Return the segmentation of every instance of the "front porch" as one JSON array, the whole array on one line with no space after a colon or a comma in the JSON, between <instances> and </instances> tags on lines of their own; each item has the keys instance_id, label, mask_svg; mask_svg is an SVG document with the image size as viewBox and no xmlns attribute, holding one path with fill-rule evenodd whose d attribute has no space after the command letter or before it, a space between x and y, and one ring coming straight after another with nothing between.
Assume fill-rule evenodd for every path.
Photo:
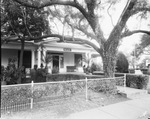
<instances>
[{"instance_id":1,"label":"front porch","mask_svg":"<svg viewBox=\"0 0 150 119\"><path fill-rule=\"evenodd\" d=\"M40 45L41 44L27 43L26 42L25 47L23 59L23 66L25 66L26 70L29 71L29 69L30 69L34 67L34 65L38 65L38 68L40 68L41 64L48 67L48 72L51 73L53 69L57 68L59 73L72 72L78 72L83 73L83 66L87 64L83 60L83 58L87 55L91 57L92 52L93 54L93 49L88 46L76 44L67 43L63 43L51 42L52 43L48 43ZM14 58L14 56L17 60L16 65L17 68L19 65L19 59L20 49L20 45L19 43L17 44L11 43L9 44L4 44L2 47L2 65L6 67L8 63L8 59L10 58ZM49 58L49 62L46 62L45 60L46 56L50 56Z\"/></svg>"}]
</instances>

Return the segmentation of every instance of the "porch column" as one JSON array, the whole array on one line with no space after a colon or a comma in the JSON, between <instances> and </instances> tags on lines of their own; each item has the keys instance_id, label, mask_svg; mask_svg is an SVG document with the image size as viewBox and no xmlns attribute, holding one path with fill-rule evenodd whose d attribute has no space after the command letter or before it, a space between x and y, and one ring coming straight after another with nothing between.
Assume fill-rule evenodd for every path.
<instances>
[{"instance_id":1,"label":"porch column","mask_svg":"<svg viewBox=\"0 0 150 119\"><path fill-rule=\"evenodd\" d=\"M35 50L30 51L32 52L31 63L31 67L33 70L35 63Z\"/></svg>"},{"instance_id":2,"label":"porch column","mask_svg":"<svg viewBox=\"0 0 150 119\"><path fill-rule=\"evenodd\" d=\"M42 52L43 52L42 58L43 60L42 64L43 62L44 68L46 66L46 62L45 61L47 49L44 48Z\"/></svg>"},{"instance_id":3,"label":"porch column","mask_svg":"<svg viewBox=\"0 0 150 119\"><path fill-rule=\"evenodd\" d=\"M90 66L91 64L91 52L86 52L85 54L87 59L85 59L89 62L87 62L87 66Z\"/></svg>"},{"instance_id":4,"label":"porch column","mask_svg":"<svg viewBox=\"0 0 150 119\"><path fill-rule=\"evenodd\" d=\"M37 63L38 67L39 68L40 68L41 62L41 47L39 47L37 51L38 51L38 65Z\"/></svg>"}]
</instances>

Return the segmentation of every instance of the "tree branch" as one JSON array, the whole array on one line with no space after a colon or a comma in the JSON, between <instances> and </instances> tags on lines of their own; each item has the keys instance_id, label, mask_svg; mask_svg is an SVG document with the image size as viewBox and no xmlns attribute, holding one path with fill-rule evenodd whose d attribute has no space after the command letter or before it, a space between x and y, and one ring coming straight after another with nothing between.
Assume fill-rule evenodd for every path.
<instances>
[{"instance_id":1,"label":"tree branch","mask_svg":"<svg viewBox=\"0 0 150 119\"><path fill-rule=\"evenodd\" d=\"M107 43L107 48L105 49L109 49L111 45L110 44L114 43L114 44L118 44L121 37L120 38L123 29L125 26L127 21L131 15L130 13L132 9L133 9L135 4L136 4L137 0L128 0L126 5L122 13L119 18L117 23L111 32L108 39L106 45ZM116 46L118 45L114 45Z\"/></svg>"},{"instance_id":2,"label":"tree branch","mask_svg":"<svg viewBox=\"0 0 150 119\"><path fill-rule=\"evenodd\" d=\"M110 9L113 3L111 3L108 8L107 11L108 16L109 15L112 25L113 27L114 25L113 20L111 14L109 13L109 9Z\"/></svg>"},{"instance_id":3,"label":"tree branch","mask_svg":"<svg viewBox=\"0 0 150 119\"><path fill-rule=\"evenodd\" d=\"M146 33L144 34L150 35L150 31L142 30L136 30L132 31L125 31L121 36L121 38L126 37L132 35L136 33Z\"/></svg>"},{"instance_id":4,"label":"tree branch","mask_svg":"<svg viewBox=\"0 0 150 119\"><path fill-rule=\"evenodd\" d=\"M21 8L21 10L23 17L23 21L28 34L29 34L30 37L32 37L32 36L27 26L26 17L26 10L23 9L25 8Z\"/></svg>"},{"instance_id":5,"label":"tree branch","mask_svg":"<svg viewBox=\"0 0 150 119\"><path fill-rule=\"evenodd\" d=\"M99 39L101 36L101 40L104 40L104 37L100 27L98 23L98 20L95 14L94 13L95 4L97 4L92 2L91 1L92 5L91 7L89 3L88 6L89 4L88 11L90 12L86 12L86 10L75 0L76 1L71 1L55 0L47 0L47 1L35 4L34 2L34 4L29 2L24 2L21 0L13 0L20 4L24 6L31 7L31 8L40 9L48 6L57 5L66 5L74 7L78 9L83 15L86 19L90 25L92 29L95 33ZM91 13L93 14L90 14Z\"/></svg>"},{"instance_id":6,"label":"tree branch","mask_svg":"<svg viewBox=\"0 0 150 119\"><path fill-rule=\"evenodd\" d=\"M43 2L36 4L35 4L28 2L24 2L21 0L13 0L20 4L24 6L33 8L38 9L40 9L48 6L57 5L68 5L76 8L83 14L85 18L88 18L89 15L88 14L86 11L78 2L74 1L70 1L56 0L48 0L43 3Z\"/></svg>"},{"instance_id":7,"label":"tree branch","mask_svg":"<svg viewBox=\"0 0 150 119\"><path fill-rule=\"evenodd\" d=\"M150 13L150 7L144 7L146 6L140 7L142 6L138 7L137 7L130 11L132 12L129 14L133 15L137 14L139 12L149 11Z\"/></svg>"}]
</instances>

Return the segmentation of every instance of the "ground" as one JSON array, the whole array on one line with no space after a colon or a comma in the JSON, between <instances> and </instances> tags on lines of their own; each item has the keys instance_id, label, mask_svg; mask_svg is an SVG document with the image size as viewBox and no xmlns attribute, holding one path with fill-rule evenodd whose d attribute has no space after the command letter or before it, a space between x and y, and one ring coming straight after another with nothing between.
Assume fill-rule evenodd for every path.
<instances>
[{"instance_id":1,"label":"ground","mask_svg":"<svg viewBox=\"0 0 150 119\"><path fill-rule=\"evenodd\" d=\"M96 108L120 102L130 100L120 95L119 94L114 96L106 95L102 93L93 93L92 96L90 96L88 101L85 100L85 95L80 94L72 96L73 97L68 97L64 99L57 99L53 101L49 101L40 103L34 104L34 107L31 111L30 109L18 112L7 112L6 114L2 114L2 119L59 119L64 118L68 116L73 113L80 112L87 110Z\"/></svg>"}]
</instances>

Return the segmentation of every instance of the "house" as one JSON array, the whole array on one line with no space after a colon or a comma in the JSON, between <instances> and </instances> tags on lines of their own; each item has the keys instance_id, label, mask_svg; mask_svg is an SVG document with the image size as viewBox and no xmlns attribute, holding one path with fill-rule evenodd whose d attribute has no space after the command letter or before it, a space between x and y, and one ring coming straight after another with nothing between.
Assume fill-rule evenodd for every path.
<instances>
[{"instance_id":1,"label":"house","mask_svg":"<svg viewBox=\"0 0 150 119\"><path fill-rule=\"evenodd\" d=\"M41 43L27 42L25 44L23 60L23 66L27 69L33 68L35 64L37 64L39 69L42 62L45 66L45 62L43 60L46 55L50 55L51 56L51 60L49 64L48 63L49 74L53 68L56 67L58 68L60 73L68 72L70 67L71 70L74 67L76 67L76 72L83 72L83 68L82 68L85 63L81 61L85 55L89 55L90 56L93 54L98 54L94 49L87 45L83 44L76 44L72 43L58 42L51 40L51 42L39 42ZM19 60L21 45L20 43L9 43L7 44L3 44L1 47L1 53L2 57L1 59L1 63L3 66L7 66L8 62L8 58L12 58L16 57L17 59L16 66L20 65L19 64Z\"/></svg>"}]
</instances>

